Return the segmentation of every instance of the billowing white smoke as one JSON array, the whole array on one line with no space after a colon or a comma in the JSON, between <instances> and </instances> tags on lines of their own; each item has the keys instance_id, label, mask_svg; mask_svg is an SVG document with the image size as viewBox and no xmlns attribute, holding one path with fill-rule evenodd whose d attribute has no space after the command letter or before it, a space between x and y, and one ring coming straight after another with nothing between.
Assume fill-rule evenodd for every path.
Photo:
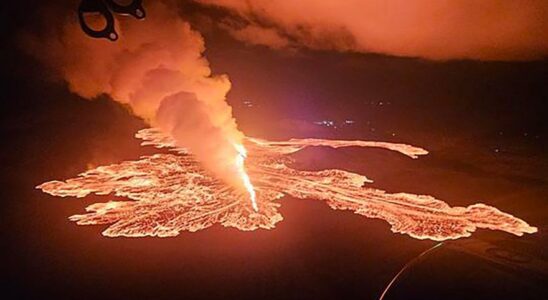
<instances>
[{"instance_id":1,"label":"billowing white smoke","mask_svg":"<svg viewBox=\"0 0 548 300\"><path fill-rule=\"evenodd\" d=\"M202 36L181 19L174 8L162 1L151 1L146 3L147 19L141 22L131 18L118 18L120 39L116 42L88 38L81 30L74 17L63 26L63 32L42 38L32 37L27 39L26 48L59 73L68 83L71 91L90 99L106 93L115 100L127 105L133 113L174 136L179 146L189 148L208 170L220 178L241 188L243 184L239 176L240 170L236 164L239 153L235 145L241 144L244 135L238 130L230 107L224 99L230 88L229 77L212 75L208 62L203 55L205 48Z\"/></svg>"},{"instance_id":2,"label":"billowing white smoke","mask_svg":"<svg viewBox=\"0 0 548 300\"><path fill-rule=\"evenodd\" d=\"M240 18L226 18L222 27L236 38L254 44L262 44L273 48L296 47L305 47L316 49L380 53L400 56L419 57L433 59L523 60L548 57L548 0L521 0L511 1L489 0L463 0L447 1L425 0L224 0L195 0L201 3L225 8L236 14Z\"/></svg>"}]
</instances>

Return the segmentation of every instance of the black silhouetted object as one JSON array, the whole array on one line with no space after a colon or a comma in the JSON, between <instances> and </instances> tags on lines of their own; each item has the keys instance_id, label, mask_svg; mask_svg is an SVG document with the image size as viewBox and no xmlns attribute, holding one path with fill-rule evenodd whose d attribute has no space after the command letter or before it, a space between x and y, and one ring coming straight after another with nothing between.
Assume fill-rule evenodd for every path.
<instances>
[{"instance_id":1,"label":"black silhouetted object","mask_svg":"<svg viewBox=\"0 0 548 300\"><path fill-rule=\"evenodd\" d=\"M105 38L115 42L118 38L118 34L115 30L115 22L113 13L124 15L130 15L138 19L145 19L145 12L142 6L142 0L133 0L127 4L120 4L113 0L82 0L78 10L78 15L81 28L88 36L95 38ZM99 14L105 19L106 23L105 28L98 30L94 30L86 23L85 14Z\"/></svg>"}]
</instances>

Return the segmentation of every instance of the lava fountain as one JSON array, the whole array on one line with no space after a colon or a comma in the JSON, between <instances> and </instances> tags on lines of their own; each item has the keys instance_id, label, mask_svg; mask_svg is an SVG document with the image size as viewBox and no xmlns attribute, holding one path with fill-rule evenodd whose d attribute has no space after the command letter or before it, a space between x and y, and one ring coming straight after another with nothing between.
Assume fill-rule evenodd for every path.
<instances>
[{"instance_id":1,"label":"lava fountain","mask_svg":"<svg viewBox=\"0 0 548 300\"><path fill-rule=\"evenodd\" d=\"M464 207L452 207L442 201L430 196L405 193L390 193L363 185L372 181L362 175L342 170L300 171L290 167L292 160L288 155L310 146L326 146L336 148L353 146L382 148L395 151L414 159L426 154L427 150L409 145L381 142L314 139L294 139L276 142L246 137L243 145L235 145L239 154L236 164L248 193L244 194L236 188L215 176L202 166L188 149L180 147L174 138L154 128L140 130L135 136L143 140L142 145L169 149L171 153L158 153L135 160L95 168L65 181L52 181L41 184L36 188L55 196L85 197L90 194L104 195L111 194L129 199L125 201L114 201L92 204L86 208L87 213L70 216L70 220L80 225L108 225L103 236L116 237L120 236L135 237L152 236L163 237L176 236L182 231L196 231L218 224L247 231L259 229L272 229L283 218L278 211L279 201L285 195L300 199L312 199L324 201L333 209L350 211L366 217L383 219L389 223L393 232L405 234L418 239L429 239L438 241L467 237L478 228L504 231L518 236L538 231L524 221L494 207L479 203Z\"/></svg>"},{"instance_id":2,"label":"lava fountain","mask_svg":"<svg viewBox=\"0 0 548 300\"><path fill-rule=\"evenodd\" d=\"M256 200L256 193L248 175L245 169L245 159L247 156L247 152L244 146L240 144L236 144L234 145L237 150L239 154L236 159L236 164L238 172L245 187L250 196L251 203L254 210L258 212L258 208Z\"/></svg>"}]
</instances>

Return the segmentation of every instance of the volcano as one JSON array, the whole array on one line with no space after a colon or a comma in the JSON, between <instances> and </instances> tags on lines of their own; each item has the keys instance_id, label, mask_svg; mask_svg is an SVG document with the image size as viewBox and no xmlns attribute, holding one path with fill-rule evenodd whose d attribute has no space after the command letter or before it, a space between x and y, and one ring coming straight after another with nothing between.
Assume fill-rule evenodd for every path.
<instances>
[{"instance_id":1,"label":"volcano","mask_svg":"<svg viewBox=\"0 0 548 300\"><path fill-rule=\"evenodd\" d=\"M405 144L365 141L353 141L318 139L294 139L276 142L247 137L245 147L249 149L246 166L256 193L256 203L249 200L249 195L235 189L208 173L187 149L177 147L174 139L157 129L150 128L141 130L135 136L143 140L142 145L169 149L171 153L159 153L136 160L95 168L65 181L49 181L36 187L54 196L84 197L92 193L99 195L111 194L130 199L126 201L114 201L93 204L85 208L89 213L74 215L69 218L80 225L110 225L102 234L109 237L177 236L181 231L198 231L216 224L248 231L259 229L271 229L284 218L278 211L280 199L287 195L301 199L314 199L324 201L332 208L338 210L349 210L366 217L382 219L390 223L392 232L406 234L414 238L440 241L470 236L478 227L503 231L520 236L538 230L522 220L488 205L479 203L464 207L451 207L446 203L431 196L402 193L392 194L363 185L373 181L362 175L336 169L316 171L301 171L291 168L292 159L288 155L308 147L323 146L335 148L355 146L360 147L376 147L398 152L413 159L429 153L424 149Z\"/></svg>"}]
</instances>

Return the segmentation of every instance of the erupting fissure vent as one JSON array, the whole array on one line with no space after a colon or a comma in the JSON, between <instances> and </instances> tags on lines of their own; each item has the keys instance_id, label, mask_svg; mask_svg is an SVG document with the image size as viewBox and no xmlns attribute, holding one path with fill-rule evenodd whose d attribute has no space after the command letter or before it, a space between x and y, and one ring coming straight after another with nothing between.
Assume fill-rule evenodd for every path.
<instances>
[{"instance_id":1,"label":"erupting fissure vent","mask_svg":"<svg viewBox=\"0 0 548 300\"><path fill-rule=\"evenodd\" d=\"M138 159L92 169L65 181L50 181L36 187L54 196L84 197L92 193L99 195L111 194L130 199L126 201L114 201L92 204L86 208L88 213L70 216L70 220L80 225L109 225L102 235L114 237L119 236L139 237L146 236L176 236L182 231L197 231L218 223L243 230L270 229L283 219L277 210L280 205L277 201L285 195L301 199L324 200L332 209L349 210L366 217L383 219L389 223L393 232L402 233L418 239L446 240L467 237L478 228L500 230L520 236L524 233L533 233L538 230L520 219L485 204L476 204L465 207L451 207L446 203L430 196L405 193L390 194L380 190L363 185L371 180L361 175L341 170L301 171L288 167L291 160L287 155L310 146L327 146L335 148L352 146L367 147L379 147L399 152L412 158L427 154L426 150L408 145L380 142L327 140L319 139L292 139L288 141L278 142L249 138L245 138L245 145L236 146L241 156L237 159L249 194L244 194L210 175L185 148L177 148L174 140L155 129L145 129L138 132L136 136L143 140L142 144L171 149L172 153L160 153Z\"/></svg>"}]
</instances>

